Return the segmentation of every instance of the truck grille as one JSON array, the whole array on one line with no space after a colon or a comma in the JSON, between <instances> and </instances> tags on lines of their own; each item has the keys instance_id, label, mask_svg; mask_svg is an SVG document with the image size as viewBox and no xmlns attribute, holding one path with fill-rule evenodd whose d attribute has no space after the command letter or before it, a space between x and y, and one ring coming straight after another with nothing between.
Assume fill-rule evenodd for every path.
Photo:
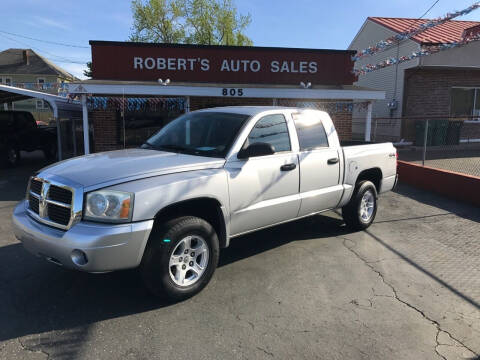
<instances>
[{"instance_id":1,"label":"truck grille","mask_svg":"<svg viewBox=\"0 0 480 360\"><path fill-rule=\"evenodd\" d=\"M29 213L38 221L54 227L64 229L68 229L73 220L73 203L74 195L73 190L60 184L54 184L50 181L38 178L32 178L30 182L30 190L28 195L29 205Z\"/></svg>"},{"instance_id":2,"label":"truck grille","mask_svg":"<svg viewBox=\"0 0 480 360\"><path fill-rule=\"evenodd\" d=\"M68 225L68 224L70 220L71 212L70 208L67 208L53 204L49 204L47 205L48 209L48 217L53 221L60 224L65 226Z\"/></svg>"}]
</instances>

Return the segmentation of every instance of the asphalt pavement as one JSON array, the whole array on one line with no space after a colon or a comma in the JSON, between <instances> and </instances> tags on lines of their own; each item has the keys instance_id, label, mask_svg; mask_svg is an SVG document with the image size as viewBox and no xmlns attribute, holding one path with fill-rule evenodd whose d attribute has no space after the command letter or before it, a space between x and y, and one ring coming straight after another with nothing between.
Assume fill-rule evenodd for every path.
<instances>
[{"instance_id":1,"label":"asphalt pavement","mask_svg":"<svg viewBox=\"0 0 480 360\"><path fill-rule=\"evenodd\" d=\"M210 284L196 297L177 304L162 303L150 295L142 285L136 270L96 275L65 270L27 253L13 235L10 218L14 204L24 196L27 178L40 164L41 159L26 159L20 169L0 169L0 359L480 359L480 209L400 184L396 191L382 196L375 223L365 232L349 232L337 213L332 212L276 227L232 240L231 247L221 251L219 266Z\"/></svg>"}]
</instances>

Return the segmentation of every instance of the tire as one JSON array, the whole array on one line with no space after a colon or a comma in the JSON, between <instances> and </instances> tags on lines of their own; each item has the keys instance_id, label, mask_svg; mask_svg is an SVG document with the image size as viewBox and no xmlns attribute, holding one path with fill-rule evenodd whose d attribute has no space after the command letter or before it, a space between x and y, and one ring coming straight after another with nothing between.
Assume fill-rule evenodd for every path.
<instances>
[{"instance_id":1,"label":"tire","mask_svg":"<svg viewBox=\"0 0 480 360\"><path fill-rule=\"evenodd\" d=\"M11 145L7 146L5 154L5 162L8 167L13 167L11 168L18 166L18 165L20 161L20 154L19 150L15 147Z\"/></svg>"},{"instance_id":2,"label":"tire","mask_svg":"<svg viewBox=\"0 0 480 360\"><path fill-rule=\"evenodd\" d=\"M142 259L141 268L142 277L146 286L155 296L172 301L179 301L189 298L201 291L209 282L218 264L219 252L219 243L217 235L213 227L203 219L191 216L177 218L155 227L152 231L150 238ZM184 254L187 249L189 254ZM196 249L198 251L192 257ZM205 249L200 248L201 244ZM182 282L182 272L184 277Z\"/></svg>"},{"instance_id":3,"label":"tire","mask_svg":"<svg viewBox=\"0 0 480 360\"><path fill-rule=\"evenodd\" d=\"M375 185L369 181L362 181L357 184L353 195L349 203L342 208L342 216L347 226L354 230L363 230L368 228L373 222L375 218L377 210L377 191Z\"/></svg>"}]
</instances>

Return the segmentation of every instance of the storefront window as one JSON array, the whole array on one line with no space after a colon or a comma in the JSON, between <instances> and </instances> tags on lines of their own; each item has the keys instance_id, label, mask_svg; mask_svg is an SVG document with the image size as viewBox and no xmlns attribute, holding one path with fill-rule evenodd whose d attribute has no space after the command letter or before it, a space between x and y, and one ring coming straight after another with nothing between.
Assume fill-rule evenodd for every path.
<instances>
[{"instance_id":1,"label":"storefront window","mask_svg":"<svg viewBox=\"0 0 480 360\"><path fill-rule=\"evenodd\" d=\"M473 120L477 120L480 119L480 89L472 88L452 88L451 95L451 116L458 117L474 117Z\"/></svg>"},{"instance_id":2,"label":"storefront window","mask_svg":"<svg viewBox=\"0 0 480 360\"><path fill-rule=\"evenodd\" d=\"M125 145L128 147L135 147L142 144L150 137L165 125L179 115L178 113L158 112L147 112L136 111L132 112L125 112L124 119L120 111L117 116L119 128L119 139L120 143L123 143L123 126L125 129Z\"/></svg>"}]
</instances>

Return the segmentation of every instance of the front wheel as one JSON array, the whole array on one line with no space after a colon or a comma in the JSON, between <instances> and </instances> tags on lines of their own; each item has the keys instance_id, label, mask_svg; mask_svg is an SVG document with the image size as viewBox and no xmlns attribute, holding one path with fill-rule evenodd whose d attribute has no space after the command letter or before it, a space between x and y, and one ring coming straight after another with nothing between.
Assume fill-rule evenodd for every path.
<instances>
[{"instance_id":1,"label":"front wheel","mask_svg":"<svg viewBox=\"0 0 480 360\"><path fill-rule=\"evenodd\" d=\"M363 230L367 228L371 225L375 218L377 210L377 193L375 185L369 181L361 181L357 185L353 195L349 203L342 208L342 215L344 220L349 227L355 230Z\"/></svg>"},{"instance_id":2,"label":"front wheel","mask_svg":"<svg viewBox=\"0 0 480 360\"><path fill-rule=\"evenodd\" d=\"M152 232L142 260L141 269L143 280L148 289L155 295L162 298L178 301L191 297L201 291L209 282L218 264L219 252L219 242L215 231L209 223L198 217L189 216L173 219L162 225L156 227Z\"/></svg>"}]
</instances>

